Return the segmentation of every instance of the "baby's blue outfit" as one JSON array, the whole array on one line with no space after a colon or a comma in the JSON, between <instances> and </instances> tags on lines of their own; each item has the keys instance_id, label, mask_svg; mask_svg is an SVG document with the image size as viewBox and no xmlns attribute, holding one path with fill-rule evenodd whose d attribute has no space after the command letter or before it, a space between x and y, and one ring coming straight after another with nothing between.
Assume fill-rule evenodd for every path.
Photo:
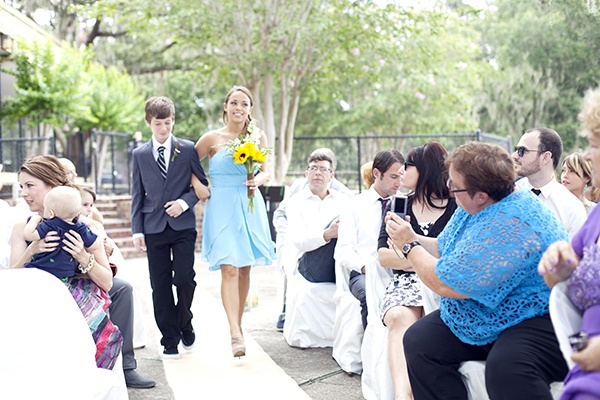
<instances>
[{"instance_id":1,"label":"baby's blue outfit","mask_svg":"<svg viewBox=\"0 0 600 400\"><path fill-rule=\"evenodd\" d=\"M549 245L559 240L569 240L567 233L553 212L543 204L529 190L519 190L472 216L459 207L437 240L441 257L436 264L436 272L441 281L456 291L470 297L466 299L441 298L440 305L441 319L463 343L481 346L495 341L501 332L525 320L548 314L550 289L537 272L537 266L542 255Z\"/></svg>"},{"instance_id":2,"label":"baby's blue outfit","mask_svg":"<svg viewBox=\"0 0 600 400\"><path fill-rule=\"evenodd\" d=\"M211 194L205 208L203 223L202 254L202 261L208 261L210 270L219 270L221 265L226 264L240 267L260 265L264 266L271 265L275 255L274 250L275 246L272 240L264 200L259 190L255 190L254 207L254 214L248 212L248 204L247 187L243 184L247 179L247 173L243 164L234 164L232 156L232 151L222 150L217 153L209 160L209 176L211 183Z\"/></svg>"},{"instance_id":3,"label":"baby's blue outfit","mask_svg":"<svg viewBox=\"0 0 600 400\"><path fill-rule=\"evenodd\" d=\"M61 279L73 276L79 263L69 253L64 250L62 240L65 239L65 234L70 230L77 232L81 237L86 248L91 247L97 238L97 235L92 232L86 224L79 222L77 218L73 219L73 224L70 224L57 217L50 219L44 219L36 228L40 238L44 238L49 231L56 231L60 237L59 244L52 252L47 252L34 254L31 261L23 265L27 268L37 268L50 273Z\"/></svg>"}]
</instances>

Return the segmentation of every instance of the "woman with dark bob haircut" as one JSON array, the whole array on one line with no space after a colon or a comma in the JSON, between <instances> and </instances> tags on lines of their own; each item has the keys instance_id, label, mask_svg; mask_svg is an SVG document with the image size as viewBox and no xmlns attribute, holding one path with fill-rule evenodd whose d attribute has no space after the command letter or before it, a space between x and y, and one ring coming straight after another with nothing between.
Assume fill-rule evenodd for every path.
<instances>
[{"instance_id":1,"label":"woman with dark bob haircut","mask_svg":"<svg viewBox=\"0 0 600 400\"><path fill-rule=\"evenodd\" d=\"M543 205L530 190L516 190L514 163L508 152L500 146L478 142L472 142L454 149L446 161L449 168L448 190L455 196L458 208L438 238L431 238L416 234L411 224L388 212L386 228L391 240L400 249L423 283L441 297L439 309L420 319L407 330L403 342L414 399L468 399L468 392L458 370L462 362L472 360L485 360L485 384L490 399L552 399L549 383L563 379L567 371L549 316L549 289L537 271L537 265L545 249L554 241L568 239L567 233L553 212Z\"/></svg>"},{"instance_id":2,"label":"woman with dark bob haircut","mask_svg":"<svg viewBox=\"0 0 600 400\"><path fill-rule=\"evenodd\" d=\"M382 322L388 327L388 351L389 365L396 399L412 398L402 343L403 336L407 329L423 315L423 300L424 294L421 289L421 282L408 261L399 255L400 250L395 248L391 249L388 243L389 237L385 229L385 224L382 224L378 245L378 254L381 267L393 268L394 274L383 298L381 310ZM413 230L421 235L434 238L440 234L456 209L456 201L451 197L447 186L448 172L444 163L448 154L445 148L439 142L429 142L424 145L413 148L407 154L402 186L411 191L408 201L407 212Z\"/></svg>"}]
</instances>

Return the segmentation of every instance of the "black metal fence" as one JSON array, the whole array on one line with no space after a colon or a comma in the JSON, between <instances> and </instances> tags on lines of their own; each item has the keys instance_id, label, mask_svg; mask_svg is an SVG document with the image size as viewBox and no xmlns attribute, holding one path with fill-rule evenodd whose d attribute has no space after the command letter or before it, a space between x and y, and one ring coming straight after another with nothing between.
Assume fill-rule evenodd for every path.
<instances>
[{"instance_id":1,"label":"black metal fence","mask_svg":"<svg viewBox=\"0 0 600 400\"><path fill-rule=\"evenodd\" d=\"M131 158L130 135L122 132L112 132L94 131L87 135L81 135L76 144L69 146L69 151L58 154L54 138L0 138L0 158L6 172L16 172L21 164L30 156L38 154L54 154L60 157L67 157L76 165L79 176L94 188L98 194L129 194L131 190ZM405 154L412 148L430 141L439 141L450 151L460 145L473 140L495 143L511 151L512 145L510 137L503 137L478 131L469 133L453 133L389 136L357 136L299 137L294 138L294 149L292 158L284 184L289 184L296 178L303 176L308 155L316 148L325 147L332 149L336 155L338 161L336 177L351 189L360 191L363 187L360 175L360 166L367 161L371 161L380 149L394 148ZM10 196L9 190L3 192L2 197ZM207 168L206 159L202 164Z\"/></svg>"},{"instance_id":2,"label":"black metal fence","mask_svg":"<svg viewBox=\"0 0 600 400\"><path fill-rule=\"evenodd\" d=\"M385 136L350 136L308 137L295 137L293 154L284 184L289 184L296 178L304 176L307 158L313 150L324 147L329 148L336 154L337 164L335 176L349 188L360 191L364 188L360 174L360 166L366 162L372 161L377 152L383 149L391 148L398 149L404 156L414 147L422 145L430 141L439 141L449 152L454 148L470 141L480 141L497 144L512 153L512 139L478 131L467 133L453 133Z\"/></svg>"}]
</instances>

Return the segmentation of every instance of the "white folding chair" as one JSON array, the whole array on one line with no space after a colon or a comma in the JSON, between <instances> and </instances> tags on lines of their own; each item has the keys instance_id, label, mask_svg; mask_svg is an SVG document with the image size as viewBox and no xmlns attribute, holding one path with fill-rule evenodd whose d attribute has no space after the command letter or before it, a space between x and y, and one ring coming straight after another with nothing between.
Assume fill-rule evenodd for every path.
<instances>
[{"instance_id":1,"label":"white folding chair","mask_svg":"<svg viewBox=\"0 0 600 400\"><path fill-rule=\"evenodd\" d=\"M361 378L362 393L366 400L385 399L394 399L394 390L389 366L388 353L388 331L381 321L381 304L387 287L392 278L392 273L390 269L381 267L375 256L371 262L365 266L366 292L368 315L368 324L364 336L361 351L363 366L363 372Z\"/></svg>"},{"instance_id":2,"label":"white folding chair","mask_svg":"<svg viewBox=\"0 0 600 400\"><path fill-rule=\"evenodd\" d=\"M0 398L6 399L15 398L57 398L71 400L79 399L92 400L128 400L128 397L120 359L112 371L96 367L95 357L96 347L86 322L75 301L63 283L55 277L39 269L27 269L0 270L0 318L3 322L3 326L0 330L0 343L4 343L2 356L0 360L0 374L3 383L0 387Z\"/></svg>"},{"instance_id":3,"label":"white folding chair","mask_svg":"<svg viewBox=\"0 0 600 400\"><path fill-rule=\"evenodd\" d=\"M332 356L344 371L350 373L360 374L362 370L361 348L364 332L362 323L360 302L351 293L348 286L350 273L348 269L343 267L336 263L336 290L334 296L334 300L336 307L335 321L333 331L334 338Z\"/></svg>"},{"instance_id":4,"label":"white folding chair","mask_svg":"<svg viewBox=\"0 0 600 400\"><path fill-rule=\"evenodd\" d=\"M286 299L286 316L283 333L286 342L291 346L304 348L319 347L333 347L333 331L336 309L333 299L336 287L334 283L313 283L308 281L296 271L292 276L288 275Z\"/></svg>"},{"instance_id":5,"label":"white folding chair","mask_svg":"<svg viewBox=\"0 0 600 400\"><path fill-rule=\"evenodd\" d=\"M462 363L459 371L462 375L463 382L467 388L469 400L489 400L485 382L485 361L468 361ZM422 294L425 301L425 313L427 314L439 308L439 296L422 283ZM558 399L563 386L562 382L553 382L550 387L554 399ZM552 308L552 295L551 297L551 310Z\"/></svg>"}]
</instances>

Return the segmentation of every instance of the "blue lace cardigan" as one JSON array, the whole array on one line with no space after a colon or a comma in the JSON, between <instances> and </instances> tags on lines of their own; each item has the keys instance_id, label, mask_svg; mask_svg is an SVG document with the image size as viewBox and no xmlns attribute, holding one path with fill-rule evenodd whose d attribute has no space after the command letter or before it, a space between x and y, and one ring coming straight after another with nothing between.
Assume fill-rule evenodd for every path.
<instances>
[{"instance_id":1,"label":"blue lace cardigan","mask_svg":"<svg viewBox=\"0 0 600 400\"><path fill-rule=\"evenodd\" d=\"M441 319L462 342L475 345L484 345L494 342L501 332L525 320L548 313L548 305L550 290L537 272L537 266L542 254L549 245L558 240L569 240L568 235L556 216L529 191L518 190L502 200L487 207L475 215L470 215L459 207L438 239L441 257L436 264L436 273L443 282L456 291L470 297L466 299L442 298L440 302Z\"/></svg>"}]
</instances>

